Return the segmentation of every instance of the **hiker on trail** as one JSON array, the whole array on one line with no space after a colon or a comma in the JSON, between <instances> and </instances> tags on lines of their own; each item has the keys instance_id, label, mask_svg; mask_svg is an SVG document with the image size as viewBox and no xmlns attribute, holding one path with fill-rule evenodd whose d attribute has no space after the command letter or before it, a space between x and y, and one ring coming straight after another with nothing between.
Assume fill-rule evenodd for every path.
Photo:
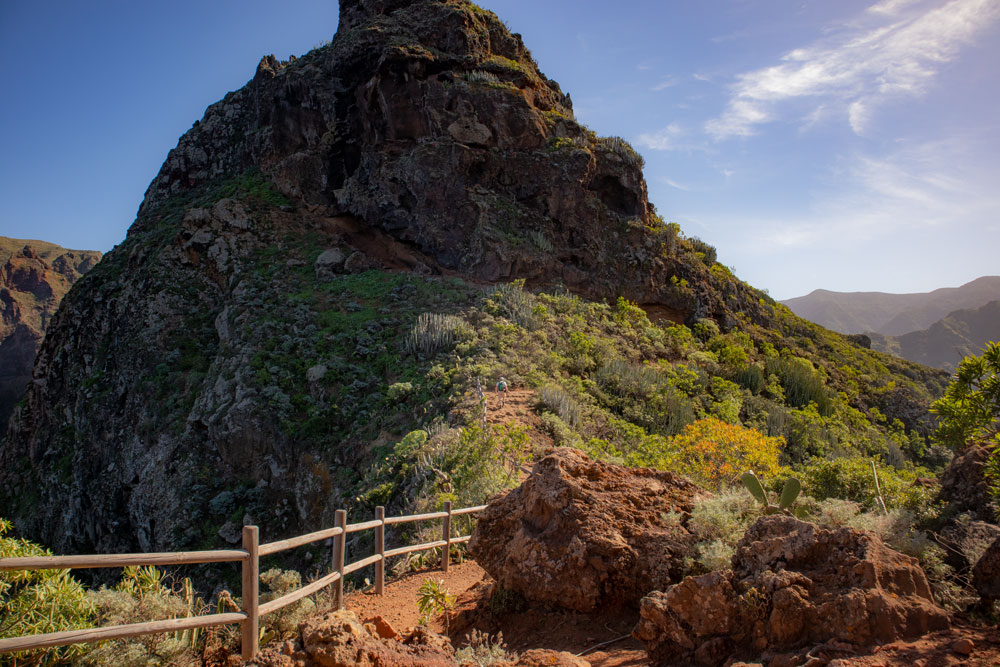
<instances>
[{"instance_id":1,"label":"hiker on trail","mask_svg":"<svg viewBox=\"0 0 1000 667\"><path fill-rule=\"evenodd\" d=\"M498 382L496 386L496 390L499 396L499 405L501 408L505 406L505 401L508 390L508 384L504 377L501 377Z\"/></svg>"}]
</instances>

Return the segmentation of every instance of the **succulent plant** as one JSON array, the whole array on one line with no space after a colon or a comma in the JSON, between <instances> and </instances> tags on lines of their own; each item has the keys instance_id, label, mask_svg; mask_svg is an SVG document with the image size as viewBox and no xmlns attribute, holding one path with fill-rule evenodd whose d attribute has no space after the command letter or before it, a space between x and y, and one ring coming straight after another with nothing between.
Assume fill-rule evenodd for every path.
<instances>
[{"instance_id":1,"label":"succulent plant","mask_svg":"<svg viewBox=\"0 0 1000 667\"><path fill-rule=\"evenodd\" d=\"M789 478L784 485L777 505L771 504L767 494L759 480L753 472L748 472L741 475L741 480L753 497L762 504L765 515L780 513L791 514L790 509L801 492L801 482L795 478Z\"/></svg>"}]
</instances>

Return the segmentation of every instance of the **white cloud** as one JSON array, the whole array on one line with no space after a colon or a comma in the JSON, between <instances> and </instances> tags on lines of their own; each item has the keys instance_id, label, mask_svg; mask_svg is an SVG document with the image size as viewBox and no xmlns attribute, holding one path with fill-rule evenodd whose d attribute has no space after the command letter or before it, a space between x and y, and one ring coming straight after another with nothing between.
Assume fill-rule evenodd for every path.
<instances>
[{"instance_id":1,"label":"white cloud","mask_svg":"<svg viewBox=\"0 0 1000 667\"><path fill-rule=\"evenodd\" d=\"M992 219L1000 208L1000 194L993 185L1000 175L990 156L976 155L976 140L962 137L954 137L948 140L928 142L912 146L903 146L887 156L857 155L844 168L845 185L833 190L815 194L811 212L795 220L761 222L757 244L759 250L799 247L858 246L864 242L896 237L907 232L926 228L957 229L981 226L983 220Z\"/></svg>"},{"instance_id":2,"label":"white cloud","mask_svg":"<svg viewBox=\"0 0 1000 667\"><path fill-rule=\"evenodd\" d=\"M638 138L638 142L641 146L654 150L683 150L687 148L678 144L678 140L682 137L684 133L681 127L676 123L672 123L660 130L652 133L647 133L641 134Z\"/></svg>"},{"instance_id":3,"label":"white cloud","mask_svg":"<svg viewBox=\"0 0 1000 667\"><path fill-rule=\"evenodd\" d=\"M893 15L898 14L901 9L918 1L919 0L881 0L867 9L867 12L876 14Z\"/></svg>"},{"instance_id":4,"label":"white cloud","mask_svg":"<svg viewBox=\"0 0 1000 667\"><path fill-rule=\"evenodd\" d=\"M678 81L675 77L671 76L664 79L656 85L649 89L654 92L659 92L667 89L676 85Z\"/></svg>"},{"instance_id":5,"label":"white cloud","mask_svg":"<svg viewBox=\"0 0 1000 667\"><path fill-rule=\"evenodd\" d=\"M757 126L777 119L780 104L805 99L819 106L837 107L856 132L861 133L871 121L873 110L889 99L924 95L942 64L954 60L963 46L973 43L980 33L1000 17L1000 3L996 0L939 0L931 6L918 0L882 0L868 8L866 19L828 39L786 53L778 64L738 75L726 110L718 117L708 121L704 129L717 140L754 134Z\"/></svg>"},{"instance_id":6,"label":"white cloud","mask_svg":"<svg viewBox=\"0 0 1000 667\"><path fill-rule=\"evenodd\" d=\"M856 100L849 105L848 110L848 115L849 123L853 131L858 135L862 135L870 120L871 116L868 108L862 100Z\"/></svg>"},{"instance_id":7,"label":"white cloud","mask_svg":"<svg viewBox=\"0 0 1000 667\"><path fill-rule=\"evenodd\" d=\"M660 180L666 184L676 189L687 192L691 190L690 187L677 182L669 178L664 177Z\"/></svg>"}]
</instances>

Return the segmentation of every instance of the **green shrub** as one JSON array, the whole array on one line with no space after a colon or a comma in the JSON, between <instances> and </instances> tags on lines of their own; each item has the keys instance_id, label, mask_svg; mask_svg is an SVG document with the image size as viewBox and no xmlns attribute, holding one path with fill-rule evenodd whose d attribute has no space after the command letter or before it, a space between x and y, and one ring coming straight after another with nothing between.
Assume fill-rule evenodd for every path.
<instances>
[{"instance_id":1,"label":"green shrub","mask_svg":"<svg viewBox=\"0 0 1000 667\"><path fill-rule=\"evenodd\" d=\"M799 407L806 407L811 403L815 403L820 414L827 417L832 413L833 403L826 390L822 376L815 370L812 363L807 358L793 357L770 358L766 360L766 371L778 377L784 390L785 400L788 405Z\"/></svg>"},{"instance_id":2,"label":"green shrub","mask_svg":"<svg viewBox=\"0 0 1000 667\"><path fill-rule=\"evenodd\" d=\"M818 499L837 498L858 502L864 511L877 509L876 489L870 459L859 457L822 460L802 468L801 475L805 493ZM877 462L876 467L883 499L888 509L904 509L919 515L927 514L932 498L932 492L922 486L913 484L917 476L916 471L898 470Z\"/></svg>"},{"instance_id":3,"label":"green shrub","mask_svg":"<svg viewBox=\"0 0 1000 667\"><path fill-rule=\"evenodd\" d=\"M122 579L111 589L105 587L87 594L96 609L95 624L101 626L120 625L196 615L204 612L204 602L192 600L187 601L164 583L162 572L151 566L125 568ZM159 633L101 643L81 660L81 664L98 666L114 664L129 667L150 667L163 664L193 667L202 664L188 636L175 633ZM196 603L198 608L192 609L192 603Z\"/></svg>"},{"instance_id":4,"label":"green shrub","mask_svg":"<svg viewBox=\"0 0 1000 667\"><path fill-rule=\"evenodd\" d=\"M0 638L5 638L86 628L92 625L93 604L88 598L82 585L71 576L68 570L40 570L36 571L0 571ZM52 665L81 658L92 646L79 644L42 651L26 651L8 654L19 665ZM12 527L10 522L0 518L0 558L47 556L52 552L30 541L7 536Z\"/></svg>"},{"instance_id":5,"label":"green shrub","mask_svg":"<svg viewBox=\"0 0 1000 667\"><path fill-rule=\"evenodd\" d=\"M478 84L493 87L505 87L507 84L492 73L482 70L473 70L465 74L465 79L472 84Z\"/></svg>"},{"instance_id":6,"label":"green shrub","mask_svg":"<svg viewBox=\"0 0 1000 667\"><path fill-rule=\"evenodd\" d=\"M423 583L418 590L418 598L417 603L420 614L420 625L425 625L433 618L447 612L454 606L455 598L444 586L444 580L435 580L428 578Z\"/></svg>"},{"instance_id":7,"label":"green shrub","mask_svg":"<svg viewBox=\"0 0 1000 667\"><path fill-rule=\"evenodd\" d=\"M986 346L982 355L965 357L960 363L944 396L931 404L931 410L941 418L934 435L935 441L956 450L962 449L973 440L992 440L1000 428L1000 343L990 342Z\"/></svg>"},{"instance_id":8,"label":"green shrub","mask_svg":"<svg viewBox=\"0 0 1000 667\"><path fill-rule=\"evenodd\" d=\"M503 639L502 633L498 633L495 638L474 628L469 635L468 644L455 652L455 659L461 667L508 667L518 661L518 654L508 650Z\"/></svg>"},{"instance_id":9,"label":"green shrub","mask_svg":"<svg viewBox=\"0 0 1000 667\"><path fill-rule=\"evenodd\" d=\"M529 330L535 330L539 324L539 315L536 311L537 302L534 296L523 289L524 280L520 280L507 284L501 284L488 288L484 293L486 301L485 305L487 312L501 315L512 322Z\"/></svg>"},{"instance_id":10,"label":"green shrub","mask_svg":"<svg viewBox=\"0 0 1000 667\"><path fill-rule=\"evenodd\" d=\"M754 394L758 394L763 389L765 380L763 369L759 366L755 364L750 364L739 369L735 374L735 380L738 385Z\"/></svg>"},{"instance_id":11,"label":"green shrub","mask_svg":"<svg viewBox=\"0 0 1000 667\"><path fill-rule=\"evenodd\" d=\"M281 639L291 638L297 634L299 624L315 609L316 605L312 600L307 597L290 605L284 607L264 617L262 624L265 630L265 637ZM260 580L266 590L260 594L260 603L265 603L281 597L301 588L301 576L298 571L273 568L260 574Z\"/></svg>"},{"instance_id":12,"label":"green shrub","mask_svg":"<svg viewBox=\"0 0 1000 667\"><path fill-rule=\"evenodd\" d=\"M538 395L543 405L557 415L564 422L573 428L579 425L581 417L581 410L579 404L567 393L560 387L556 385L547 385L540 390Z\"/></svg>"},{"instance_id":13,"label":"green shrub","mask_svg":"<svg viewBox=\"0 0 1000 667\"><path fill-rule=\"evenodd\" d=\"M601 137L596 140L596 147L615 154L626 164L640 170L644 167L644 160L640 154L625 140L620 137L614 136L610 137Z\"/></svg>"},{"instance_id":14,"label":"green shrub","mask_svg":"<svg viewBox=\"0 0 1000 667\"><path fill-rule=\"evenodd\" d=\"M710 267L714 265L717 260L717 252L716 248L696 237L691 237L688 241L696 253L699 254L704 264Z\"/></svg>"}]
</instances>

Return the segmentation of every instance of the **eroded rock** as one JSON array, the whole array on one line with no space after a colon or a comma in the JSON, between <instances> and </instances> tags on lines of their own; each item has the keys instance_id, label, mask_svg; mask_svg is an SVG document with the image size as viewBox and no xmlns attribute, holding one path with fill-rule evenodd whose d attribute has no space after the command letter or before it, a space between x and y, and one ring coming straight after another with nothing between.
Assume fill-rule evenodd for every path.
<instances>
[{"instance_id":1,"label":"eroded rock","mask_svg":"<svg viewBox=\"0 0 1000 667\"><path fill-rule=\"evenodd\" d=\"M791 517L773 516L760 518L738 543L731 569L688 578L676 585L643 598L640 621L632 635L644 642L656 665L679 664L721 665L731 658L748 657L767 651L775 653L804 646L833 641L862 647L916 636L950 626L946 612L933 601L927 579L915 559L888 548L876 535L850 528L829 531Z\"/></svg>"},{"instance_id":2,"label":"eroded rock","mask_svg":"<svg viewBox=\"0 0 1000 667\"><path fill-rule=\"evenodd\" d=\"M514 667L590 667L591 663L584 659L566 651L557 651L549 649L531 649L521 654Z\"/></svg>"},{"instance_id":3,"label":"eroded rock","mask_svg":"<svg viewBox=\"0 0 1000 667\"><path fill-rule=\"evenodd\" d=\"M693 539L683 525L671 525L665 518L671 512L689 513L698 487L671 473L647 469L635 469L593 460L576 449L562 448L555 450L536 464L530 477L518 488L494 499L480 516L469 547L475 559L502 587L519 592L528 600L548 603L580 611L591 611L600 605L635 604L644 594L679 580L682 559L688 554Z\"/></svg>"},{"instance_id":4,"label":"eroded rock","mask_svg":"<svg viewBox=\"0 0 1000 667\"><path fill-rule=\"evenodd\" d=\"M399 641L395 639L380 637L375 627L364 626L353 611L341 610L305 620L300 627L300 637L297 641L266 649L250 664L260 667L401 667L415 665L430 667L457 667L449 639L419 628Z\"/></svg>"}]
</instances>

